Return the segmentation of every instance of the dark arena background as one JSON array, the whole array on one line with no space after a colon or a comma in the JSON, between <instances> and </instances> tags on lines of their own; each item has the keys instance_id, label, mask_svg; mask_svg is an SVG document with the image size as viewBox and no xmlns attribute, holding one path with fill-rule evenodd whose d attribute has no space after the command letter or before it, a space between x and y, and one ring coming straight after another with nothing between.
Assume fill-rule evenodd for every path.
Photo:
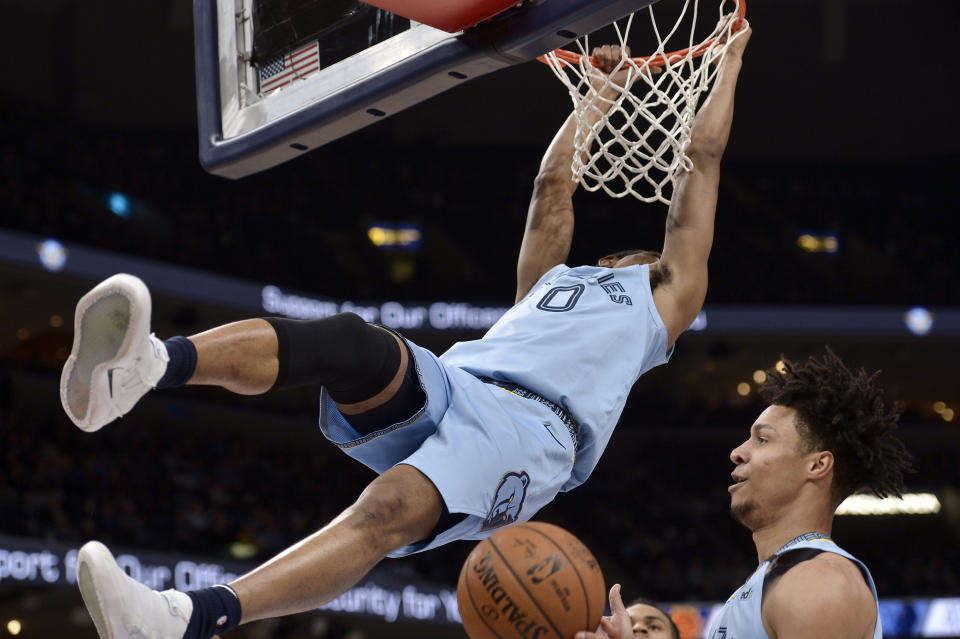
<instances>
[{"instance_id":1,"label":"dark arena background","mask_svg":"<svg viewBox=\"0 0 960 639\"><path fill-rule=\"evenodd\" d=\"M1 0L0 36L7 61L0 102L0 637L96 638L74 582L75 549L94 537L117 549L127 570L154 586L190 588L228 580L317 529L350 503L373 475L329 445L318 432L316 388L247 399L200 388L150 393L131 415L92 436L76 430L58 405L58 374L71 345L74 303L92 284L119 270L143 275L154 291L154 329L159 336L188 335L227 321L275 313L302 317L348 309L397 328L439 353L458 340L477 338L514 299L516 257L540 156L571 106L568 95L548 70L535 61L485 76L268 171L235 182L207 174L198 165L191 2L185 0L132 3L115 0ZM960 636L960 250L960 132L954 46L960 24L959 3L940 0L750 0L749 15L755 33L745 56L731 141L724 160L708 299L701 318L679 341L672 362L644 376L634 390L611 444L589 483L559 498L536 517L568 528L596 553L609 583L621 582L626 598L644 596L674 606L689 639L698 637L713 605L724 600L757 566L750 536L727 513L731 449L742 441L760 408L756 385L782 355L799 360L829 345L850 363L880 370L887 394L903 402L902 436L916 460L909 490L936 496L930 512L837 517L833 537L870 566L881 596L886 637ZM242 627L229 638L342 639L464 637L455 608L456 575L473 544L458 542L436 551L382 564L353 590L316 612ZM570 263L586 263L614 250L661 246L666 207L578 192L577 225ZM260 54L269 57L277 45L264 36Z\"/></svg>"}]
</instances>

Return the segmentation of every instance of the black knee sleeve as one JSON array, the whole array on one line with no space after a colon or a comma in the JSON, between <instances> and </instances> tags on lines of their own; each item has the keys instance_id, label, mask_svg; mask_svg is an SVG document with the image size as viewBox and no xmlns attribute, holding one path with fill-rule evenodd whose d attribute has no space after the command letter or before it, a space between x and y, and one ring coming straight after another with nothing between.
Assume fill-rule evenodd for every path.
<instances>
[{"instance_id":1,"label":"black knee sleeve","mask_svg":"<svg viewBox=\"0 0 960 639\"><path fill-rule=\"evenodd\" d=\"M331 317L317 320L294 320L283 318L264 318L277 333L279 370L274 389L312 383L323 385L335 401L342 404L356 403L371 398L384 389L398 373L401 357L400 345L391 333L371 325L354 313L342 313Z\"/></svg>"}]
</instances>

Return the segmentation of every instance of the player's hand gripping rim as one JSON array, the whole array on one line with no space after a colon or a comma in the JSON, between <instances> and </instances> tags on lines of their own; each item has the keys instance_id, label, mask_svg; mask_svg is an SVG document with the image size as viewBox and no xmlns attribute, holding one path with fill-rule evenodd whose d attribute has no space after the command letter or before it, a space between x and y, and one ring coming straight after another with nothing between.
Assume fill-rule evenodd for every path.
<instances>
[{"instance_id":1,"label":"player's hand gripping rim","mask_svg":"<svg viewBox=\"0 0 960 639\"><path fill-rule=\"evenodd\" d=\"M662 67L643 64L638 66L635 60L631 59L629 46L609 45L594 47L591 57L584 59L586 74L592 93L597 94L601 102L612 104L624 93L629 92L633 84L642 76L646 84L654 85L653 76L664 72Z\"/></svg>"},{"instance_id":2,"label":"player's hand gripping rim","mask_svg":"<svg viewBox=\"0 0 960 639\"><path fill-rule=\"evenodd\" d=\"M727 56L741 57L752 34L752 28L747 20L743 19L739 24L734 24L724 29L723 35L718 39L724 43L729 39L729 44L726 53ZM733 23L734 17L732 16L728 19Z\"/></svg>"}]
</instances>

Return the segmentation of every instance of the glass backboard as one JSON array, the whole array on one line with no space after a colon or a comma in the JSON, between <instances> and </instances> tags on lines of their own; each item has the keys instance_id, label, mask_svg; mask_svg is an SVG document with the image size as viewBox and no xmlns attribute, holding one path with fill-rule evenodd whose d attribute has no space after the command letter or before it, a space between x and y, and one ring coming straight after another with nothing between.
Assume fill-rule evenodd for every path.
<instances>
[{"instance_id":1,"label":"glass backboard","mask_svg":"<svg viewBox=\"0 0 960 639\"><path fill-rule=\"evenodd\" d=\"M275 166L481 75L527 61L642 8L657 0L544 0L521 3L466 31L450 33L353 0L194 0L200 161L208 172L235 179Z\"/></svg>"}]
</instances>

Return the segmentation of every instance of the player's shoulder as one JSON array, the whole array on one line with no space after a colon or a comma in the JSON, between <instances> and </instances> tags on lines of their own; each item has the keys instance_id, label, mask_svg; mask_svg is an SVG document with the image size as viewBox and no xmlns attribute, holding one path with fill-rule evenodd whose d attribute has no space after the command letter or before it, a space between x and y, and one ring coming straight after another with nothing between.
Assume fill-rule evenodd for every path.
<instances>
[{"instance_id":1,"label":"player's shoulder","mask_svg":"<svg viewBox=\"0 0 960 639\"><path fill-rule=\"evenodd\" d=\"M520 303L528 299L542 286L562 275L571 268L564 264L558 264L551 267L542 273L530 287L525 290L518 290L516 298L516 303Z\"/></svg>"},{"instance_id":2,"label":"player's shoulder","mask_svg":"<svg viewBox=\"0 0 960 639\"><path fill-rule=\"evenodd\" d=\"M560 263L550 268L546 271L543 274L538 280L534 287L538 286L551 280L569 273L577 267L571 267L563 263Z\"/></svg>"},{"instance_id":3,"label":"player's shoulder","mask_svg":"<svg viewBox=\"0 0 960 639\"><path fill-rule=\"evenodd\" d=\"M869 635L876 619L876 602L859 566L852 560L839 554L825 551L809 556L800 555L799 560L788 561L786 568L763 594L764 619L778 635L789 636L801 629L804 636L815 637Z\"/></svg>"},{"instance_id":4,"label":"player's shoulder","mask_svg":"<svg viewBox=\"0 0 960 639\"><path fill-rule=\"evenodd\" d=\"M833 552L824 551L807 556L802 555L795 561L789 563L787 568L779 577L764 597L789 598L802 592L813 591L826 597L848 600L864 596L872 602L872 594L859 565L847 557Z\"/></svg>"}]
</instances>

